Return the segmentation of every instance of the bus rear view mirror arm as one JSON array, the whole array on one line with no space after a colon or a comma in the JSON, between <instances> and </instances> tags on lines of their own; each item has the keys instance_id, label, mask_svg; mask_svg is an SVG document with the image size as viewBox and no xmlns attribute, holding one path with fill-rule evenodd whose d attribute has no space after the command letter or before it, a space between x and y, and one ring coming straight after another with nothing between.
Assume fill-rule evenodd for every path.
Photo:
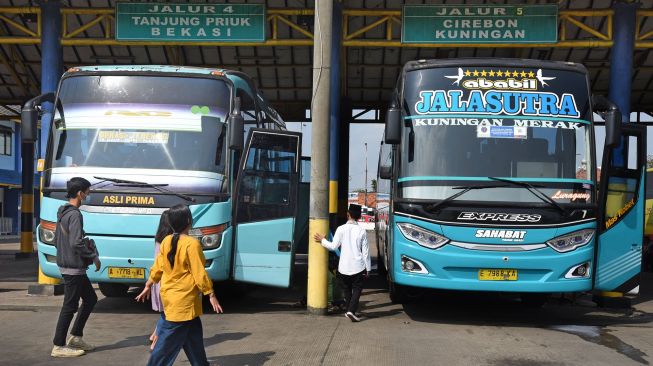
<instances>
[{"instance_id":1,"label":"bus rear view mirror arm","mask_svg":"<svg viewBox=\"0 0 653 366\"><path fill-rule=\"evenodd\" d=\"M385 133L385 143L389 144L396 145L400 143L401 133L401 112L399 108L394 107L390 107L387 112L386 118Z\"/></svg>"},{"instance_id":2,"label":"bus rear view mirror arm","mask_svg":"<svg viewBox=\"0 0 653 366\"><path fill-rule=\"evenodd\" d=\"M605 142L605 147L615 147L620 145L621 141L621 129L622 117L621 113L616 105L606 97L598 95L594 95L592 99L595 111L600 114L605 121L605 131L606 135Z\"/></svg>"},{"instance_id":3,"label":"bus rear view mirror arm","mask_svg":"<svg viewBox=\"0 0 653 366\"><path fill-rule=\"evenodd\" d=\"M37 124L39 117L40 108L39 107L42 103L47 102L53 103L56 95L52 92L43 94L31 99L25 103L21 111L21 118L22 132L21 136L23 142L34 142L37 137Z\"/></svg>"},{"instance_id":4,"label":"bus rear view mirror arm","mask_svg":"<svg viewBox=\"0 0 653 366\"><path fill-rule=\"evenodd\" d=\"M234 108L228 119L229 137L229 147L230 149L239 151L243 149L244 145L244 119L242 116L240 108L240 98L236 97L234 104Z\"/></svg>"}]
</instances>

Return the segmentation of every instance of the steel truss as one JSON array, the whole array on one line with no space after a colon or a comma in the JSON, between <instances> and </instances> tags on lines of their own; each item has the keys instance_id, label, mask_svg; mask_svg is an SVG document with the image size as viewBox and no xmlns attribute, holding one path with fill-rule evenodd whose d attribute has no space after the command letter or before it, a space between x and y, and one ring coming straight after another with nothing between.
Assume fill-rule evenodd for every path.
<instances>
[{"instance_id":1,"label":"steel truss","mask_svg":"<svg viewBox=\"0 0 653 366\"><path fill-rule=\"evenodd\" d=\"M343 14L343 35L342 46L347 47L453 47L480 48L496 47L509 48L582 48L611 47L613 42L613 19L614 13L613 9L581 10L560 10L559 15L558 43L515 44L511 43L402 44L400 40L401 18L401 10L344 9ZM297 9L271 8L267 9L268 39L262 43L244 42L194 42L172 41L115 41L115 8L62 8L62 46L251 46L313 46L313 34L309 26L299 21L307 16L311 17L315 14L313 9ZM0 44L39 44L41 40L41 12L39 7L0 7L0 22L13 31L12 35L0 35ZM636 48L653 48L653 27L647 22L653 15L653 10L637 10ZM374 30L384 36L377 38L366 38L367 33ZM91 30L100 36L88 38L85 33ZM355 21L363 24L357 28L350 25ZM285 37L280 34L281 27L286 28Z\"/></svg>"}]
</instances>

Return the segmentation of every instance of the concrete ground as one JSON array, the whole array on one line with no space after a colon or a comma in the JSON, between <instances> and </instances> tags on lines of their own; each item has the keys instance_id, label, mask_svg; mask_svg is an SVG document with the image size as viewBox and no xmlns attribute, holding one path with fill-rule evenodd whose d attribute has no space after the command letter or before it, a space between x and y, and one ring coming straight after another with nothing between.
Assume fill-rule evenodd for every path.
<instances>
[{"instance_id":1,"label":"concrete ground","mask_svg":"<svg viewBox=\"0 0 653 366\"><path fill-rule=\"evenodd\" d=\"M300 256L294 287L290 289L250 288L244 293L218 286L218 295L225 311L222 315L208 313L203 316L205 346L210 360L222 365L478 365L648 365L653 359L653 279L649 273L645 278L642 293L631 310L599 309L584 296L573 299L558 297L551 299L542 309L526 309L513 298L487 294L430 292L415 304L393 305L390 301L382 278L373 275L368 281L362 299L362 310L367 320L353 324L340 313L322 317L307 315L300 302L305 292L306 265ZM35 283L37 265L34 259L14 260L17 244L0 244L0 365L144 365L148 358L146 341L158 317L146 304L138 304L131 298L103 298L98 290L99 302L86 328L85 339L97 345L97 350L78 359L54 359L49 356L54 328L63 297L32 297L27 295L27 285ZM182 352L175 365L189 365Z\"/></svg>"}]
</instances>

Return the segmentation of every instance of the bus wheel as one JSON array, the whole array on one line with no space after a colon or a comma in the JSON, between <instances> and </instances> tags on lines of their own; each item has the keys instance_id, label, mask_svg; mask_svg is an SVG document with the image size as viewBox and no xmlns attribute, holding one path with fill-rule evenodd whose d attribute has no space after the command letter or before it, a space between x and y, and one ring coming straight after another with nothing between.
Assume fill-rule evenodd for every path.
<instances>
[{"instance_id":1,"label":"bus wheel","mask_svg":"<svg viewBox=\"0 0 653 366\"><path fill-rule=\"evenodd\" d=\"M388 284L390 300L396 304L402 304L408 302L408 297L406 293L406 289L402 286L395 283L391 280L388 275Z\"/></svg>"},{"instance_id":2,"label":"bus wheel","mask_svg":"<svg viewBox=\"0 0 653 366\"><path fill-rule=\"evenodd\" d=\"M99 288L102 294L106 297L126 297L130 286L124 284L116 283L98 283Z\"/></svg>"},{"instance_id":3,"label":"bus wheel","mask_svg":"<svg viewBox=\"0 0 653 366\"><path fill-rule=\"evenodd\" d=\"M521 301L523 306L529 308L540 308L545 305L548 300L548 295L541 293L525 293L521 295Z\"/></svg>"},{"instance_id":4,"label":"bus wheel","mask_svg":"<svg viewBox=\"0 0 653 366\"><path fill-rule=\"evenodd\" d=\"M377 271L379 275L387 275L386 258L385 252L382 253L382 249L378 242L378 238L377 240Z\"/></svg>"}]
</instances>

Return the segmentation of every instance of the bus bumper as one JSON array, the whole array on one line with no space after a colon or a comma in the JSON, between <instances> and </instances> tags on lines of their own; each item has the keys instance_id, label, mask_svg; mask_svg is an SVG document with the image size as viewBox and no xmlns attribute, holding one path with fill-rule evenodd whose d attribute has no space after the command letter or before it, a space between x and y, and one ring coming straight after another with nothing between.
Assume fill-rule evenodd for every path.
<instances>
[{"instance_id":1,"label":"bus bumper","mask_svg":"<svg viewBox=\"0 0 653 366\"><path fill-rule=\"evenodd\" d=\"M91 282L103 282L133 284L140 284L145 283L150 273L150 269L154 261L154 243L153 238L123 237L90 236L96 243L102 266L97 273L93 265L89 266L87 274ZM231 227L223 233L223 240L219 248L204 251L207 272L212 280L217 281L227 280L229 276L229 262L231 241ZM39 263L44 274L49 277L62 278L56 262L56 246L46 244L37 239ZM144 268L144 278L109 278L108 267L139 268ZM130 253L129 257L123 254Z\"/></svg>"},{"instance_id":2,"label":"bus bumper","mask_svg":"<svg viewBox=\"0 0 653 366\"><path fill-rule=\"evenodd\" d=\"M549 247L525 252L502 252L473 250L447 245L435 250L422 247L407 240L398 232L395 238L393 258L393 279L396 284L424 288L475 291L521 292L534 292L543 293L588 291L592 289L593 261L594 247L592 243L568 253L559 253ZM479 280L479 269L517 269L517 280ZM566 278L569 272L582 263L590 263L590 272L586 278ZM409 272L401 266L402 257L414 260L423 266L426 273Z\"/></svg>"}]
</instances>

